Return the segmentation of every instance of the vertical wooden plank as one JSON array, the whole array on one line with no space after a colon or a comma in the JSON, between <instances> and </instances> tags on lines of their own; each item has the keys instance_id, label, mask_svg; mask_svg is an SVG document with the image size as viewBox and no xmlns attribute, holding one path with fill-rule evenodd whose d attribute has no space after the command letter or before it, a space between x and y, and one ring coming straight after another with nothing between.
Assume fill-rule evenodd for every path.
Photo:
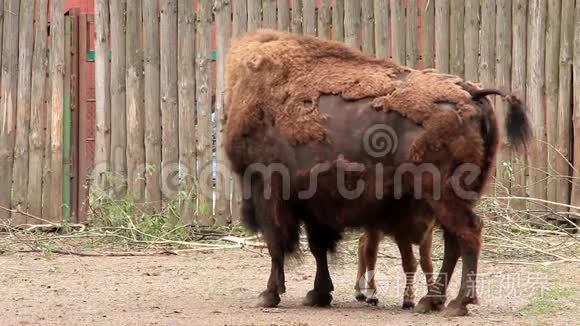
<instances>
[{"instance_id":1,"label":"vertical wooden plank","mask_svg":"<svg viewBox=\"0 0 580 326\"><path fill-rule=\"evenodd\" d=\"M302 0L303 2L302 14L303 18L303 31L304 35L316 36L316 29L317 25L316 16L316 7L315 0Z\"/></svg>"},{"instance_id":2,"label":"vertical wooden plank","mask_svg":"<svg viewBox=\"0 0 580 326\"><path fill-rule=\"evenodd\" d=\"M51 141L51 150L50 163L51 169L50 188L51 192L50 195L52 203L49 210L49 215L44 218L51 221L60 222L62 217L62 206L63 156L63 104L64 96L63 92L64 80L64 13L64 0L52 0L50 33L51 41L50 67L51 85L51 123L50 127Z\"/></svg>"},{"instance_id":3,"label":"vertical wooden plank","mask_svg":"<svg viewBox=\"0 0 580 326\"><path fill-rule=\"evenodd\" d=\"M6 0L4 4L3 39L2 53L1 78L2 83L0 91L0 206L6 208L10 208L11 203L12 181L12 177L14 157L14 142L16 126L17 86L19 73L18 68L18 50L19 34L18 36L20 0ZM0 221L7 222L11 217L10 212L0 208Z\"/></svg>"},{"instance_id":4,"label":"vertical wooden plank","mask_svg":"<svg viewBox=\"0 0 580 326\"><path fill-rule=\"evenodd\" d=\"M14 151L13 181L12 200L11 207L18 210L26 211L28 208L27 198L29 150L28 145L29 128L30 120L32 64L33 46L33 31L34 1L25 1L20 3L19 53L18 64L18 79L16 125L16 135ZM13 222L15 225L24 224L28 221L25 215L19 214L13 214Z\"/></svg>"},{"instance_id":5,"label":"vertical wooden plank","mask_svg":"<svg viewBox=\"0 0 580 326\"><path fill-rule=\"evenodd\" d=\"M28 200L28 212L32 215L37 216L41 216L42 212L42 177L44 154L44 121L43 116L47 109L45 104L46 98L46 76L48 72L48 36L47 32L48 16L48 0L38 0L36 8L36 13L33 58L32 69L33 73L32 80L30 121L29 150L29 158L28 167L29 173L27 202Z\"/></svg>"},{"instance_id":6,"label":"vertical wooden plank","mask_svg":"<svg viewBox=\"0 0 580 326\"><path fill-rule=\"evenodd\" d=\"M276 17L276 0L262 0L263 20L263 28L277 29L276 28L277 24Z\"/></svg>"},{"instance_id":7,"label":"vertical wooden plank","mask_svg":"<svg viewBox=\"0 0 580 326\"><path fill-rule=\"evenodd\" d=\"M450 72L452 74L464 77L464 37L465 31L464 27L465 5L463 0L451 0L450 15Z\"/></svg>"},{"instance_id":8,"label":"vertical wooden plank","mask_svg":"<svg viewBox=\"0 0 580 326\"><path fill-rule=\"evenodd\" d=\"M533 148L530 152L529 169L530 167L530 183L529 187L531 197L541 199L546 199L547 195L545 177L546 179L546 145L544 99L544 94L543 90L545 82L545 51L546 7L546 0L530 0L528 10L528 21L527 90L526 100L531 114L531 121L534 132L535 140Z\"/></svg>"},{"instance_id":9,"label":"vertical wooden plank","mask_svg":"<svg viewBox=\"0 0 580 326\"><path fill-rule=\"evenodd\" d=\"M333 0L332 9L332 39L338 41L344 41L344 37L345 33L344 28L344 0Z\"/></svg>"},{"instance_id":10,"label":"vertical wooden plank","mask_svg":"<svg viewBox=\"0 0 580 326\"><path fill-rule=\"evenodd\" d=\"M79 223L79 193L84 190L84 185L80 182L79 173L79 81L79 20L80 8L74 8L69 11L71 18L71 51L70 55L71 59L71 97L70 101L71 105L71 133L70 137L71 145L71 156L70 160L71 170L71 221L75 223Z\"/></svg>"},{"instance_id":11,"label":"vertical wooden plank","mask_svg":"<svg viewBox=\"0 0 580 326\"><path fill-rule=\"evenodd\" d=\"M361 32L361 2L358 0L345 0L345 12L344 16L345 36L345 43L350 46L360 50L361 48L360 34Z\"/></svg>"},{"instance_id":12,"label":"vertical wooden plank","mask_svg":"<svg viewBox=\"0 0 580 326\"><path fill-rule=\"evenodd\" d=\"M193 2L188 0L178 0L178 73L178 88L179 134L179 159L182 176L183 185L182 189L186 195L182 203L180 212L181 220L184 224L191 224L194 222L195 186L196 165L195 148L195 135L194 131L195 119L195 111L193 106L195 101L195 22Z\"/></svg>"},{"instance_id":13,"label":"vertical wooden plank","mask_svg":"<svg viewBox=\"0 0 580 326\"><path fill-rule=\"evenodd\" d=\"M197 80L196 87L198 108L197 115L197 120L198 126L197 130L198 176L201 188L199 194L198 221L203 225L214 224L210 217L212 212L213 194L213 190L211 184L212 154L212 140L211 117L212 105L211 92L212 88L211 81L211 34L212 12L212 0L200 0L197 15L197 27L198 33L196 59L196 64ZM256 23L255 18L250 17L251 24L249 24L248 28Z\"/></svg>"},{"instance_id":14,"label":"vertical wooden plank","mask_svg":"<svg viewBox=\"0 0 580 326\"><path fill-rule=\"evenodd\" d=\"M132 0L127 2L126 25L126 84L127 134L127 186L128 194L135 202L140 203L144 202L145 181L144 176L146 168L144 165L145 160L144 137L144 119L143 102L144 98L143 73L143 52L141 44L142 18L142 0Z\"/></svg>"},{"instance_id":15,"label":"vertical wooden plank","mask_svg":"<svg viewBox=\"0 0 580 326\"><path fill-rule=\"evenodd\" d=\"M495 0L481 0L481 20L480 43L479 80L483 85L483 87L495 87L495 15L496 11Z\"/></svg>"},{"instance_id":16,"label":"vertical wooden plank","mask_svg":"<svg viewBox=\"0 0 580 326\"><path fill-rule=\"evenodd\" d=\"M233 26L233 37L237 37L244 33L247 29L248 19L248 11L247 4L246 0L240 0L238 1L234 1ZM286 1L280 1L283 2L288 2Z\"/></svg>"},{"instance_id":17,"label":"vertical wooden plank","mask_svg":"<svg viewBox=\"0 0 580 326\"><path fill-rule=\"evenodd\" d=\"M573 100L573 132L574 137L573 148L573 154L574 160L573 164L574 170L574 174L573 174L575 182L573 183L571 197L571 205L580 207L580 182L577 181L580 180L580 97L580 72L580 4L576 3L575 15L574 42L573 67L573 87L574 91ZM576 213L580 213L580 211L576 211Z\"/></svg>"},{"instance_id":18,"label":"vertical wooden plank","mask_svg":"<svg viewBox=\"0 0 580 326\"><path fill-rule=\"evenodd\" d=\"M464 71L465 79L470 81L477 82L479 81L479 38L480 20L479 16L480 6L480 0L465 0L465 16L464 21L465 25L464 42L464 60L465 66Z\"/></svg>"},{"instance_id":19,"label":"vertical wooden plank","mask_svg":"<svg viewBox=\"0 0 580 326\"><path fill-rule=\"evenodd\" d=\"M449 19L450 11L450 5L449 0L436 0L435 5L435 66L437 70L443 73L449 73L449 58L450 36L449 31L450 23Z\"/></svg>"},{"instance_id":20,"label":"vertical wooden plank","mask_svg":"<svg viewBox=\"0 0 580 326\"><path fill-rule=\"evenodd\" d=\"M374 55L375 51L374 44L374 0L362 0L361 3L362 25L362 50L364 54Z\"/></svg>"},{"instance_id":21,"label":"vertical wooden plank","mask_svg":"<svg viewBox=\"0 0 580 326\"><path fill-rule=\"evenodd\" d=\"M126 85L125 76L126 66L125 33L125 20L126 0L109 1L110 9L111 57L111 87L110 91L111 97L111 146L109 162L112 175L113 175L112 185L116 196L121 197L125 195L126 161L126 127Z\"/></svg>"},{"instance_id":22,"label":"vertical wooden plank","mask_svg":"<svg viewBox=\"0 0 580 326\"><path fill-rule=\"evenodd\" d=\"M559 75L557 119L558 132L555 145L556 151L560 153L555 159L555 165L556 173L559 177L557 183L556 197L555 201L559 203L569 203L570 189L572 182L570 177L571 147L573 140L570 125L572 118L572 105L570 105L572 97L572 71L573 49L574 25L574 0L563 0L561 10L560 52L559 55ZM558 211L566 211L564 207L559 207Z\"/></svg>"},{"instance_id":23,"label":"vertical wooden plank","mask_svg":"<svg viewBox=\"0 0 580 326\"><path fill-rule=\"evenodd\" d=\"M109 36L109 0L96 0L95 21L95 93L96 97L95 116L95 136L94 165L95 169L94 174L93 187L104 190L106 187L104 174L107 170L106 166L110 155L110 150L107 143L107 138L110 133L109 126L106 118L111 109L111 78L109 58L109 44L108 40ZM81 119L86 119L86 117L81 117Z\"/></svg>"},{"instance_id":24,"label":"vertical wooden plank","mask_svg":"<svg viewBox=\"0 0 580 326\"><path fill-rule=\"evenodd\" d=\"M388 12L388 2L381 0L374 0L375 26L374 25L375 43L375 55L378 57L387 58L389 55L388 51L389 47L388 30L389 25L388 20L389 15Z\"/></svg>"},{"instance_id":25,"label":"vertical wooden plank","mask_svg":"<svg viewBox=\"0 0 580 326\"><path fill-rule=\"evenodd\" d=\"M166 204L176 199L179 184L176 180L179 168L177 163L179 159L178 130L178 87L177 83L178 79L177 64L177 0L163 0L159 2L161 15L160 20L160 61L160 77L161 89L160 93L161 107L162 153L161 180L162 204ZM207 0L202 3L209 2Z\"/></svg>"},{"instance_id":26,"label":"vertical wooden plank","mask_svg":"<svg viewBox=\"0 0 580 326\"><path fill-rule=\"evenodd\" d=\"M291 3L291 29L292 33L301 34L303 33L303 0L292 0Z\"/></svg>"},{"instance_id":27,"label":"vertical wooden plank","mask_svg":"<svg viewBox=\"0 0 580 326\"><path fill-rule=\"evenodd\" d=\"M513 0L512 11L512 73L511 90L513 94L519 97L523 101L525 101L526 92L527 58L526 59L527 47L527 10L528 0ZM511 185L512 194L516 196L526 196L527 189L526 185L527 163L527 157L514 157L512 161L514 169L514 179ZM527 202L519 202L516 207L525 209Z\"/></svg>"},{"instance_id":28,"label":"vertical wooden plank","mask_svg":"<svg viewBox=\"0 0 580 326\"><path fill-rule=\"evenodd\" d=\"M434 1L430 0L422 0L421 5L422 33L422 58L423 68L433 68L434 66L434 22L435 13L434 10Z\"/></svg>"},{"instance_id":29,"label":"vertical wooden plank","mask_svg":"<svg viewBox=\"0 0 580 326\"><path fill-rule=\"evenodd\" d=\"M279 30L286 31L290 31L290 13L289 0L278 0L278 18L277 22L278 22L277 26ZM233 26L234 34L237 29L239 28L236 28L235 21ZM236 4L237 6L237 1Z\"/></svg>"},{"instance_id":30,"label":"vertical wooden plank","mask_svg":"<svg viewBox=\"0 0 580 326\"><path fill-rule=\"evenodd\" d=\"M406 29L406 65L415 68L417 67L418 55L418 17L417 0L407 0Z\"/></svg>"},{"instance_id":31,"label":"vertical wooden plank","mask_svg":"<svg viewBox=\"0 0 580 326\"><path fill-rule=\"evenodd\" d=\"M261 28L261 19L262 21L261 13L262 9L260 0L247 0L248 20L248 26L247 28L249 33L254 32Z\"/></svg>"},{"instance_id":32,"label":"vertical wooden plank","mask_svg":"<svg viewBox=\"0 0 580 326\"><path fill-rule=\"evenodd\" d=\"M559 73L560 35L561 5L562 0L548 0L546 28L546 42L545 67L546 83L545 87L546 107L547 140L549 145L547 148L547 162L551 162L547 166L547 198L551 201L556 201L556 196L559 176L554 176L555 168L553 164L561 154L557 152L555 147L559 131L558 120L558 95ZM558 210L560 206L551 206L552 209Z\"/></svg>"},{"instance_id":33,"label":"vertical wooden plank","mask_svg":"<svg viewBox=\"0 0 580 326\"><path fill-rule=\"evenodd\" d=\"M3 31L4 11L4 0L0 0L0 8L2 8L2 10L0 10L0 66L1 68L2 60L2 53L3 35ZM2 121L2 117L0 117L0 122Z\"/></svg>"},{"instance_id":34,"label":"vertical wooden plank","mask_svg":"<svg viewBox=\"0 0 580 326\"><path fill-rule=\"evenodd\" d=\"M70 222L72 217L71 196L71 176L72 168L71 155L72 109L71 103L72 89L72 72L73 68L72 43L72 18L69 14L64 17L64 72L63 95L63 125L62 158L63 162L62 191L62 222Z\"/></svg>"},{"instance_id":35,"label":"vertical wooden plank","mask_svg":"<svg viewBox=\"0 0 580 326\"><path fill-rule=\"evenodd\" d=\"M145 77L144 81L145 93L145 100L144 104L145 110L145 153L148 170L145 176L145 200L149 208L157 212L161 210L161 193L160 180L162 163L161 144L160 76L160 31L158 0L145 0L143 6L144 36L144 65Z\"/></svg>"},{"instance_id":36,"label":"vertical wooden plank","mask_svg":"<svg viewBox=\"0 0 580 326\"><path fill-rule=\"evenodd\" d=\"M495 47L496 59L496 85L499 89L504 90L510 89L511 79L511 52L512 44L511 40L512 16L512 0L497 1L496 34L496 43ZM501 144L496 161L496 182L503 187L496 187L499 192L501 188L500 195L508 195L511 187L510 182L510 168L511 160L509 146L505 137L501 137ZM504 99L498 97L496 100L495 110L498 117L504 117L507 109L507 104Z\"/></svg>"},{"instance_id":37,"label":"vertical wooden plank","mask_svg":"<svg viewBox=\"0 0 580 326\"><path fill-rule=\"evenodd\" d=\"M332 20L331 14L329 0L322 0L319 7L318 12L318 36L324 39L330 39L331 35L330 36L331 28L331 18Z\"/></svg>"},{"instance_id":38,"label":"vertical wooden plank","mask_svg":"<svg viewBox=\"0 0 580 326\"><path fill-rule=\"evenodd\" d=\"M405 16L403 2L402 0L391 0L390 5L391 3L390 13L391 11L391 20L392 42L392 56L394 61L400 64L405 64L406 45L405 24Z\"/></svg>"},{"instance_id":39,"label":"vertical wooden plank","mask_svg":"<svg viewBox=\"0 0 580 326\"><path fill-rule=\"evenodd\" d=\"M216 110L215 114L216 128L216 153L217 169L215 214L217 225L227 225L231 220L230 208L231 184L231 179L232 175L227 164L227 158L224 147L224 131L223 125L226 117L225 96L226 89L225 80L225 69L226 59L231 33L231 7L228 1L222 1L221 6L215 6L217 34L217 70L216 93ZM275 25L275 14L274 16L274 27Z\"/></svg>"},{"instance_id":40,"label":"vertical wooden plank","mask_svg":"<svg viewBox=\"0 0 580 326\"><path fill-rule=\"evenodd\" d=\"M92 187L87 182L89 179L89 167L93 162L89 162L87 155L88 126L87 122L88 110L88 97L89 81L85 78L78 78L78 113L79 117L78 136L79 157L78 164L79 185L80 183L77 216L77 222L83 222L87 220L87 215L89 187ZM94 19L93 15L87 14L80 14L78 23L79 27L78 32L78 50L80 54L77 58L79 76L86 76L88 65L86 54L89 48L89 20ZM105 114L105 125L107 130L110 130L111 122L111 110L109 109ZM105 134L106 140L109 155L111 141L110 132ZM105 169L109 166L108 157L104 163Z\"/></svg>"}]
</instances>

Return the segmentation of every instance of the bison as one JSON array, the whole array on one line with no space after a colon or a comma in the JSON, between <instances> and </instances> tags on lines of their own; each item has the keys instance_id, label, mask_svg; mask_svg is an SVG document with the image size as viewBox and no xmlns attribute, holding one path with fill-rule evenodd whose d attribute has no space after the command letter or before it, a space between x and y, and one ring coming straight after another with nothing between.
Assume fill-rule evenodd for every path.
<instances>
[{"instance_id":1,"label":"bison","mask_svg":"<svg viewBox=\"0 0 580 326\"><path fill-rule=\"evenodd\" d=\"M306 294L304 305L330 306L334 289L328 268L327 254L334 251L346 229L393 231L417 244L436 222L443 230L445 249L441 271L414 309L423 312L442 308L445 303L447 286L460 256L463 266L459 294L445 308L445 316L467 315L467 304L477 303L476 284L483 222L473 209L492 172L499 141L499 128L489 95L501 95L509 104L505 125L507 138L517 151L526 150L531 131L523 103L514 96L492 89L483 89L458 77L431 70L415 70L385 59L368 56L339 42L269 30L261 30L233 40L226 61L226 105L228 109L224 129L224 150L242 189L242 220L246 227L263 235L271 258L271 269L266 289L259 296L261 306L277 306L285 289L284 261L286 257L297 251L301 224L305 226L310 250L316 261L314 288Z\"/></svg>"}]
</instances>

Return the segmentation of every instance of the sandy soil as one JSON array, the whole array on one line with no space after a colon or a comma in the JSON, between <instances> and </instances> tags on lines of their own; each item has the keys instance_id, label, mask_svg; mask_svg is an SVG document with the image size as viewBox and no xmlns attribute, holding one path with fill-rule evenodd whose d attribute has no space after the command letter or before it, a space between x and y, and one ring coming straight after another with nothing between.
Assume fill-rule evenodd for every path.
<instances>
[{"instance_id":1,"label":"sandy soil","mask_svg":"<svg viewBox=\"0 0 580 326\"><path fill-rule=\"evenodd\" d=\"M254 307L258 293L264 289L269 271L269 257L266 253L231 250L186 253L175 256L116 257L83 257L56 255L49 259L37 253L16 253L0 255L0 325L292 325L429 325L433 324L466 325L499 324L524 325L580 325L577 313L580 302L579 264L560 264L548 266L514 265L503 262L482 263L479 288L480 305L471 307L469 316L451 319L443 318L437 313L421 315L401 310L403 283L403 276L398 259L382 257L379 262L379 307L371 307L355 301L353 295L356 267L355 256L346 254L333 257L331 271L335 287L333 306L329 308L310 308L301 306L301 300L313 284L314 262L310 255L304 255L301 261L292 259L287 265L287 292L283 297L279 308L265 309ZM425 291L423 276L419 271L417 282L417 300ZM451 297L456 294L458 274L452 280ZM542 291L550 294L550 298L542 299ZM392 246L386 241L383 246Z\"/></svg>"}]
</instances>

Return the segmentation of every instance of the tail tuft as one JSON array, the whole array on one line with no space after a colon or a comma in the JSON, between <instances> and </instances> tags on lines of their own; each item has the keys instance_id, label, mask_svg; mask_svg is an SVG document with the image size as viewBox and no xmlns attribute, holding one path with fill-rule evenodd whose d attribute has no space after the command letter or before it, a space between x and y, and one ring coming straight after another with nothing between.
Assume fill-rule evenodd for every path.
<instances>
[{"instance_id":1,"label":"tail tuft","mask_svg":"<svg viewBox=\"0 0 580 326\"><path fill-rule=\"evenodd\" d=\"M520 153L523 148L525 151L527 144L533 136L533 134L530 123L527 117L525 106L518 98L512 95L510 95L505 97L510 105L509 111L507 114L505 123L506 135L511 145Z\"/></svg>"}]
</instances>

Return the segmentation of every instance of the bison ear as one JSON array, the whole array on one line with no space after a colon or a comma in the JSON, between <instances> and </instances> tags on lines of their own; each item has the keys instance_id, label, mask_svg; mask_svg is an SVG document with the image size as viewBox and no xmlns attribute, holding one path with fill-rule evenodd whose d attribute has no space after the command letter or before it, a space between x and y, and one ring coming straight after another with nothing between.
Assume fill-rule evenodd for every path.
<instances>
[{"instance_id":1,"label":"bison ear","mask_svg":"<svg viewBox=\"0 0 580 326\"><path fill-rule=\"evenodd\" d=\"M265 59L263 56L259 55L255 55L248 59L248 60L246 63L247 67L251 70L254 71L258 71L263 64L265 60Z\"/></svg>"}]
</instances>

